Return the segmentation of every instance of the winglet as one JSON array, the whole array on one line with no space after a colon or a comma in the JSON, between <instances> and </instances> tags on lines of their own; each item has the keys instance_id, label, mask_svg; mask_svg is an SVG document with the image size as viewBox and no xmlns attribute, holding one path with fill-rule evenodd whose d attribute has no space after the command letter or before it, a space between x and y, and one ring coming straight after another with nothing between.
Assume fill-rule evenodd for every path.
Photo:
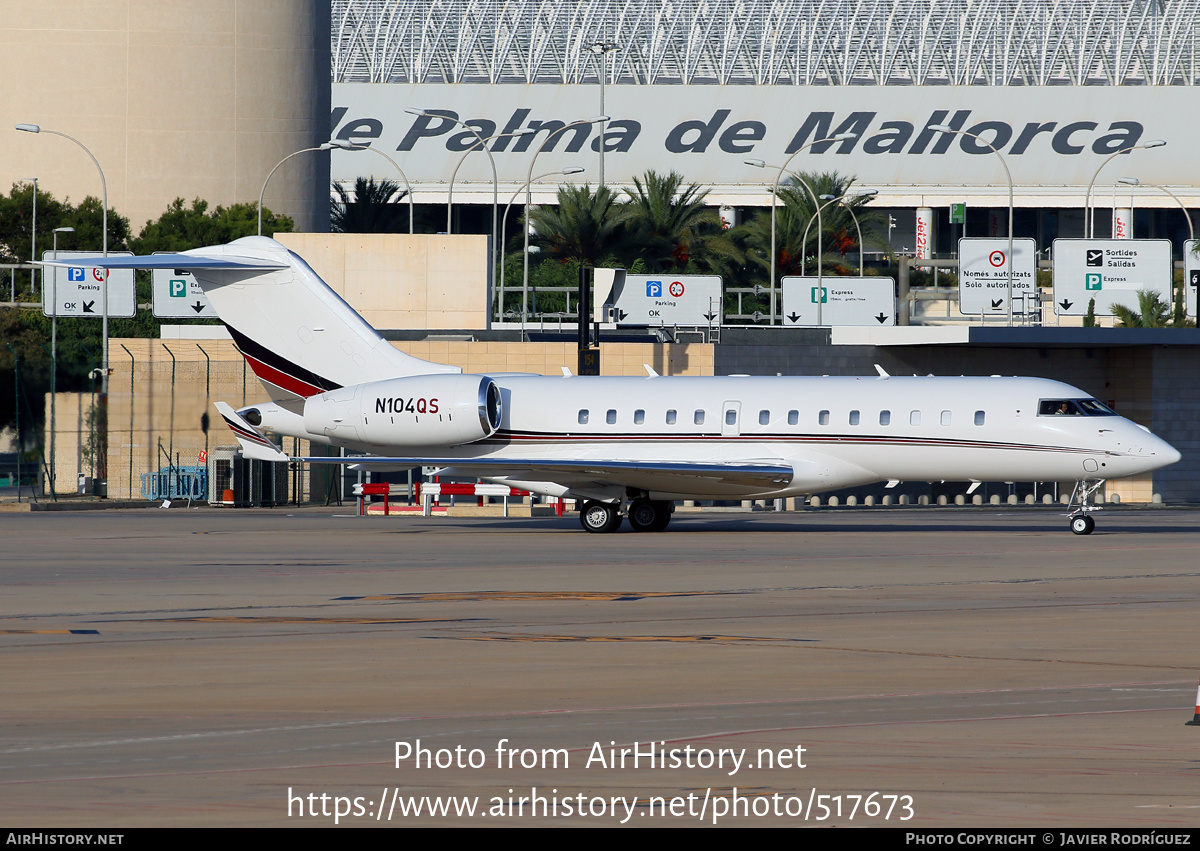
<instances>
[{"instance_id":1,"label":"winglet","mask_svg":"<svg viewBox=\"0 0 1200 851\"><path fill-rule=\"evenodd\" d=\"M649 378L660 377L659 373L658 373L648 364L642 364Z\"/></svg>"},{"instance_id":2,"label":"winglet","mask_svg":"<svg viewBox=\"0 0 1200 851\"><path fill-rule=\"evenodd\" d=\"M891 378L890 374L885 371L879 364L874 364L875 369L881 378Z\"/></svg>"},{"instance_id":3,"label":"winglet","mask_svg":"<svg viewBox=\"0 0 1200 851\"><path fill-rule=\"evenodd\" d=\"M256 460L277 462L281 461L286 462L289 458L226 403L215 402L216 408L239 442L244 457Z\"/></svg>"}]
</instances>

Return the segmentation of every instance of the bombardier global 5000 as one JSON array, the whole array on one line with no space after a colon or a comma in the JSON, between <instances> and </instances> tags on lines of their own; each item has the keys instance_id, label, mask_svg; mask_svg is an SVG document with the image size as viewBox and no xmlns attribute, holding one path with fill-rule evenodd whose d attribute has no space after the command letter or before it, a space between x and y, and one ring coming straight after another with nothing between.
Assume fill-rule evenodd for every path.
<instances>
[{"instance_id":1,"label":"bombardier global 5000","mask_svg":"<svg viewBox=\"0 0 1200 851\"><path fill-rule=\"evenodd\" d=\"M409 356L385 341L297 255L269 237L246 237L226 245L146 257L88 258L88 264L108 268L171 268L192 272L272 400L237 410L219 402L217 406L248 457L277 461L288 459L263 432L292 437L368 453L334 460L382 471L434 465L445 475L486 478L544 495L577 499L584 529L612 533L625 518L636 531L660 531L668 525L676 500L777 499L889 481L1075 481L1069 528L1079 535L1093 531L1094 493L1106 479L1142 474L1179 461L1179 451L1076 387L1046 379L1011 377L867 377L606 377L474 374Z\"/></svg>"}]
</instances>

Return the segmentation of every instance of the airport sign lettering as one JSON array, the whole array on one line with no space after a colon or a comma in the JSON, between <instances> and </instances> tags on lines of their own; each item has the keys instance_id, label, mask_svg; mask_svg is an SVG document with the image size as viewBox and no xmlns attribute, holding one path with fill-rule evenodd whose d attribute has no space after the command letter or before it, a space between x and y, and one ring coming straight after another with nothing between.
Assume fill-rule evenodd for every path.
<instances>
[{"instance_id":1,"label":"airport sign lettering","mask_svg":"<svg viewBox=\"0 0 1200 851\"><path fill-rule=\"evenodd\" d=\"M783 324L788 327L865 325L870 326L894 325L896 309L895 282L892 278L875 276L855 277L849 276L811 277L786 276L781 279Z\"/></svg>"},{"instance_id":2,"label":"airport sign lettering","mask_svg":"<svg viewBox=\"0 0 1200 851\"><path fill-rule=\"evenodd\" d=\"M1157 293L1161 302L1168 305L1172 304L1172 247L1169 240L1157 239L1056 239L1053 244L1055 309L1059 315L1084 315L1091 300L1095 300L1094 315L1113 315L1113 306L1117 304L1136 309L1138 304L1138 291L1145 290Z\"/></svg>"},{"instance_id":3,"label":"airport sign lettering","mask_svg":"<svg viewBox=\"0 0 1200 851\"><path fill-rule=\"evenodd\" d=\"M44 316L71 317L101 317L105 315L104 298L105 282L107 278L107 317L130 318L136 314L136 295L134 271L129 269L108 271L83 265L79 266L43 266L43 312ZM77 260L85 264L88 258L103 256L102 252L70 251L45 251L42 256L43 261ZM110 257L131 256L130 252L109 252Z\"/></svg>"}]
</instances>

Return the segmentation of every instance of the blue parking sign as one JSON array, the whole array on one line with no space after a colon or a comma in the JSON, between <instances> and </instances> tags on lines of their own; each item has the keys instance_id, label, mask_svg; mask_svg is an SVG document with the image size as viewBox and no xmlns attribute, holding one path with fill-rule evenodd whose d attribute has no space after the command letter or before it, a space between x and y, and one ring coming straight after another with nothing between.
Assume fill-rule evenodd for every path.
<instances>
[{"instance_id":1,"label":"blue parking sign","mask_svg":"<svg viewBox=\"0 0 1200 851\"><path fill-rule=\"evenodd\" d=\"M68 281L75 282L81 282L85 280L84 268L68 267Z\"/></svg>"},{"instance_id":2,"label":"blue parking sign","mask_svg":"<svg viewBox=\"0 0 1200 851\"><path fill-rule=\"evenodd\" d=\"M646 296L649 298L662 298L662 280L648 280L646 283Z\"/></svg>"}]
</instances>

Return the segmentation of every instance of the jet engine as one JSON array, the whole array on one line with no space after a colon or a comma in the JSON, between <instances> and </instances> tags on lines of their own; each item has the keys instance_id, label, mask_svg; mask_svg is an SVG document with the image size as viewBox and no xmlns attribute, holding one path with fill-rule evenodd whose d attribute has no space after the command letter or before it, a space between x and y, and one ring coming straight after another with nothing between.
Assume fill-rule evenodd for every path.
<instances>
[{"instance_id":1,"label":"jet engine","mask_svg":"<svg viewBox=\"0 0 1200 851\"><path fill-rule=\"evenodd\" d=\"M430 374L390 379L345 387L308 398L304 407L304 427L308 432L327 436L334 445L368 444L374 447L409 447L452 446L470 443L490 437L499 428L502 417L501 392L491 377L469 374Z\"/></svg>"}]
</instances>

